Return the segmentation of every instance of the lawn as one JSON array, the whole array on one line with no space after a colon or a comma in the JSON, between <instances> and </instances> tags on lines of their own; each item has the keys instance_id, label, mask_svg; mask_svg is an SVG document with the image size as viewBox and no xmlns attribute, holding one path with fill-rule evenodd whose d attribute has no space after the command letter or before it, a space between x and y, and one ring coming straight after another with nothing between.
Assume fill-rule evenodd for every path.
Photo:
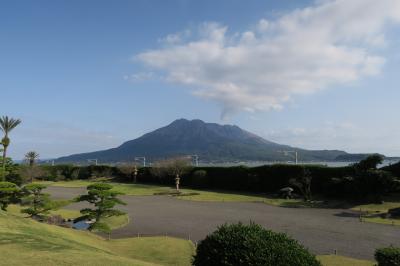
<instances>
[{"instance_id":1,"label":"lawn","mask_svg":"<svg viewBox=\"0 0 400 266\"><path fill-rule=\"evenodd\" d=\"M317 256L317 257L324 266L371 266L376 265L375 262L371 261L364 260L360 260L346 257L334 255L319 255L321 256Z\"/></svg>"},{"instance_id":2,"label":"lawn","mask_svg":"<svg viewBox=\"0 0 400 266\"><path fill-rule=\"evenodd\" d=\"M386 199L388 201L386 201L381 204L372 204L358 205L353 207L352 210L361 212L362 213L362 220L366 222L370 222L383 224L387 224L391 225L400 226L400 219L396 219L384 218L380 217L380 213L381 214L387 213L389 209L395 208L399 208L400 206L400 201L399 196L393 196Z\"/></svg>"},{"instance_id":3,"label":"lawn","mask_svg":"<svg viewBox=\"0 0 400 266\"><path fill-rule=\"evenodd\" d=\"M0 252L2 256L1 265L26 265L27 261L31 265L108 265L112 266L125 265L149 266L154 265L174 265L189 266L195 250L193 244L186 240L162 236L158 237L144 237L106 240L89 232L70 229L41 223L6 212L0 211ZM324 266L373 266L373 262L332 255L317 256Z\"/></svg>"},{"instance_id":4,"label":"lawn","mask_svg":"<svg viewBox=\"0 0 400 266\"><path fill-rule=\"evenodd\" d=\"M173 238L163 237L133 238L113 240L108 241L96 235L86 232L39 223L31 219L23 218L6 212L0 211L0 251L2 258L0 264L5 265L45 265L139 265L190 265L190 259L194 251L194 247L190 241Z\"/></svg>"}]
</instances>

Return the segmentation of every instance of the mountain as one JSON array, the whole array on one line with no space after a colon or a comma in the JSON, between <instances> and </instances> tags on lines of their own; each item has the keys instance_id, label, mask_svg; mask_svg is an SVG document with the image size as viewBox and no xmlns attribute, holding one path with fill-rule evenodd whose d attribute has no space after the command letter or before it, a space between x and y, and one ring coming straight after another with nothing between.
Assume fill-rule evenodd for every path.
<instances>
[{"instance_id":1,"label":"mountain","mask_svg":"<svg viewBox=\"0 0 400 266\"><path fill-rule=\"evenodd\" d=\"M144 156L148 159L153 160L182 155L198 155L200 160L204 162L261 161L290 161L294 158L284 154L283 151L298 151L299 161L333 161L339 156L344 156L349 153L337 150L307 150L279 144L264 139L254 134L233 125L221 125L214 123L206 123L200 120L193 120L179 119L166 126L144 135L136 139L128 141L118 147L106 150L87 153L77 154L59 158L55 162L85 162L89 159L97 159L101 162L117 162L132 161L135 157Z\"/></svg>"}]
</instances>

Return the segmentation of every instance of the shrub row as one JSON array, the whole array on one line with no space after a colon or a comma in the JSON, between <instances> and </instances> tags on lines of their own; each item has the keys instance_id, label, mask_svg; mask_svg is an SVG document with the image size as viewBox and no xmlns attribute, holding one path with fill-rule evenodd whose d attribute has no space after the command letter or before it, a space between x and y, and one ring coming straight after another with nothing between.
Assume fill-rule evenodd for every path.
<instances>
[{"instance_id":1,"label":"shrub row","mask_svg":"<svg viewBox=\"0 0 400 266\"><path fill-rule=\"evenodd\" d=\"M342 189L333 181L336 179L341 179L354 173L353 167L330 167L315 165L305 165L307 166L275 164L277 165L268 165L257 167L245 167L241 166L233 167L196 167L191 169L182 179L182 184L189 187L209 189L230 190L253 192L276 192L280 189L289 185L289 180L296 177L301 174L304 166L310 171L312 176L312 186L314 193L320 193L328 195L340 194ZM168 185L173 185L175 181L173 176L167 177L160 177L153 175L150 168L140 168L138 176L138 181L142 183L148 183Z\"/></svg>"},{"instance_id":2,"label":"shrub row","mask_svg":"<svg viewBox=\"0 0 400 266\"><path fill-rule=\"evenodd\" d=\"M366 171L361 177L356 175L356 168L352 166L340 167L330 167L318 165L298 165L276 164L256 167L246 167L242 166L228 167L193 167L181 177L181 184L186 187L221 190L228 190L260 193L274 193L290 184L289 180L299 177L306 168L312 177L311 186L313 194L321 194L325 196L338 197L366 197L370 195L374 198L378 195L388 192L393 189L390 184L392 178L387 172L379 171ZM122 171L117 167L104 165L96 166L89 166L57 165L55 166L43 166L44 172L43 179L56 181L61 180L88 179L100 177L112 177L117 179L122 182L133 182L132 175L128 175ZM141 183L158 184L172 186L175 184L175 176L161 176L154 174L151 168L147 167L138 169L137 181Z\"/></svg>"}]
</instances>

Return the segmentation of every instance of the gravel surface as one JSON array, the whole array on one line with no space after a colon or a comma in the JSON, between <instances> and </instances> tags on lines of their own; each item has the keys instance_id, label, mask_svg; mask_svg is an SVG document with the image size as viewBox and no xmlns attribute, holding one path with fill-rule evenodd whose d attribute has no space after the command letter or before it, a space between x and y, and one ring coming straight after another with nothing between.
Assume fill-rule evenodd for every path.
<instances>
[{"instance_id":1,"label":"gravel surface","mask_svg":"<svg viewBox=\"0 0 400 266\"><path fill-rule=\"evenodd\" d=\"M376 248L392 245L400 246L400 228L394 226L360 222L356 213L345 209L288 208L276 207L261 203L227 202L201 202L181 200L166 196L121 196L127 205L120 208L129 214L130 222L127 226L113 231L112 238L118 238L138 236L138 233L142 236L165 235L189 239L195 242L202 240L208 234L213 232L220 224L238 222L248 223L252 221L272 230L286 233L296 239L316 254L332 254L336 249L338 254L363 259L373 259L373 255ZM86 192L84 188L49 187L46 191L56 198L69 199ZM76 203L67 207L73 209L79 209L86 205L82 203Z\"/></svg>"}]
</instances>

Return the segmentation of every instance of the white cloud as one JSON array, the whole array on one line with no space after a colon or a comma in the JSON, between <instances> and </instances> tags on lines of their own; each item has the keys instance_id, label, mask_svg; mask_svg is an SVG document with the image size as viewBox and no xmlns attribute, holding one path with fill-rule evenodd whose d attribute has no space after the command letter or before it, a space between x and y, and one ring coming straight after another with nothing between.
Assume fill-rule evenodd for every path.
<instances>
[{"instance_id":1,"label":"white cloud","mask_svg":"<svg viewBox=\"0 0 400 266\"><path fill-rule=\"evenodd\" d=\"M228 34L228 27L214 23L206 23L200 27L198 37L183 41L180 37L169 35L166 39L170 45L138 54L135 58L151 68L165 72L168 81L183 85L193 90L196 96L217 101L223 105L223 115L238 110L251 111L277 109L282 108L283 104L294 96L300 94L309 94L331 86L349 83L368 76L379 74L386 59L376 52L377 48L382 48L386 44L385 33L388 25L400 22L400 0L337 0L335 1L318 1L312 6L292 11L273 20L261 19L256 28L240 33Z\"/></svg>"},{"instance_id":2,"label":"white cloud","mask_svg":"<svg viewBox=\"0 0 400 266\"><path fill-rule=\"evenodd\" d=\"M149 80L154 79L156 76L154 72L140 72L133 74L124 76L124 80L130 81L133 82L137 82Z\"/></svg>"}]
</instances>

